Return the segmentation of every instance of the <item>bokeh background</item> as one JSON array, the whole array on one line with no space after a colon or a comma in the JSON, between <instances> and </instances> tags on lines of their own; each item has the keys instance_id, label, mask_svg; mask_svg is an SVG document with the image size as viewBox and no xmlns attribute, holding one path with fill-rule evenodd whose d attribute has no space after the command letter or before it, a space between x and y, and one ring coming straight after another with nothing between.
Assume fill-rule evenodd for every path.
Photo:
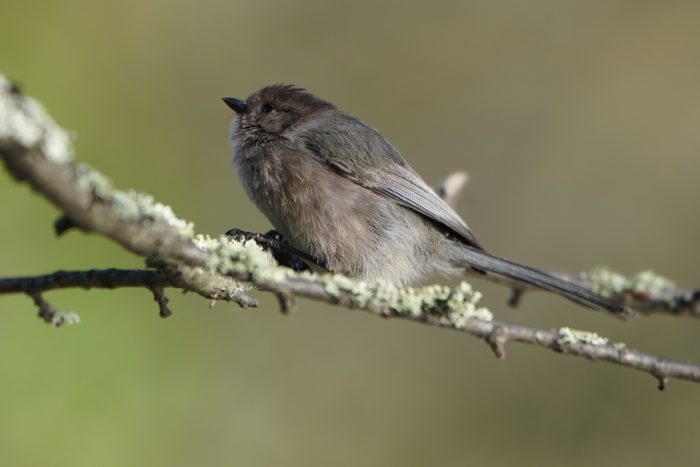
<instances>
[{"instance_id":1,"label":"bokeh background","mask_svg":"<svg viewBox=\"0 0 700 467\"><path fill-rule=\"evenodd\" d=\"M0 70L45 104L57 121L75 133L77 156L110 176L117 186L149 192L206 233L217 234L233 227L264 231L270 226L245 197L231 168L227 135L231 111L219 101L225 95L244 97L266 83L285 82L304 86L381 130L430 183L457 169L468 169L472 179L458 206L483 243L494 252L538 266L578 271L605 264L627 274L650 268L687 285L698 285L700 134L700 3L691 1L441 1L425 2L327 1L65 1L3 0L0 10ZM507 361L496 361L484 343L464 335L302 301L293 316L280 316L275 301L263 295L260 309L243 311L222 302L211 310L201 298L170 293L175 316L163 321L145 290L75 291L47 293L54 306L81 313L82 324L56 330L40 322L28 297L0 297L0 464L4 466L162 466L493 465L697 465L700 386L677 381L663 394L649 375L511 343ZM58 211L3 172L0 176L1 275L38 274L63 268L140 267L142 261L104 239L75 232L56 240L50 227ZM506 307L507 290L480 282L487 303L499 318L550 327L568 326L591 329L638 348L682 359L700 361L700 323L688 318L652 317L624 323L544 294L531 294L517 311Z\"/></svg>"}]
</instances>

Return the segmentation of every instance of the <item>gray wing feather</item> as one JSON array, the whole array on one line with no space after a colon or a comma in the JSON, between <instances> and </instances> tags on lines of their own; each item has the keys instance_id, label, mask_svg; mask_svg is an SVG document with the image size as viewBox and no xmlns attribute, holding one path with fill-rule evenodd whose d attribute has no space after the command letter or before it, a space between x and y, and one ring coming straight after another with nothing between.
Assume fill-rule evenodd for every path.
<instances>
[{"instance_id":1,"label":"gray wing feather","mask_svg":"<svg viewBox=\"0 0 700 467\"><path fill-rule=\"evenodd\" d=\"M400 167L391 167L390 170L382 170L377 175L378 179L375 186L368 187L374 191L394 200L400 204L413 210L442 225L459 236L469 244L476 247L481 248L477 240L461 217L451 208L421 179L412 170Z\"/></svg>"},{"instance_id":2,"label":"gray wing feather","mask_svg":"<svg viewBox=\"0 0 700 467\"><path fill-rule=\"evenodd\" d=\"M303 128L298 128L296 136L300 138L308 151L323 161L334 171L349 180L420 214L446 228L458 236L469 245L482 249L467 225L454 210L450 207L411 169L398 151L378 132L360 121L337 110L328 112L324 119L314 119L317 124Z\"/></svg>"}]
</instances>

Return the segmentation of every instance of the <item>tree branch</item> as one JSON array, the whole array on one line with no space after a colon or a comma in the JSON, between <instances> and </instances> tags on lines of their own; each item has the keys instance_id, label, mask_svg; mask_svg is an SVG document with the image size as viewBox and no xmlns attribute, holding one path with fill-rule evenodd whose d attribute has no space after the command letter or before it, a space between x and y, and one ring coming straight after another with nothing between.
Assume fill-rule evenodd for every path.
<instances>
[{"instance_id":1,"label":"tree branch","mask_svg":"<svg viewBox=\"0 0 700 467\"><path fill-rule=\"evenodd\" d=\"M419 288L397 288L388 284L355 281L340 275L299 273L277 266L267 253L252 241L241 242L223 236L215 239L195 235L191 224L177 218L169 207L156 203L149 195L115 190L104 176L86 166L71 162L68 136L45 113L36 101L19 95L11 84L0 75L0 155L10 172L18 179L26 182L57 206L70 221L62 223L106 236L144 258L153 271L130 271L116 270L55 273L40 277L7 279L0 282L0 293L19 292L30 294L46 319L53 311L40 295L43 291L68 287L121 287L142 285L153 292L162 316L170 313L162 288L169 286L195 291L206 298L232 300L244 304L254 300L245 293L252 287L271 292L277 296L283 311L289 311L293 305L293 296L299 296L368 312L385 317L395 317L468 333L486 340L499 358L505 357L505 345L510 340L527 343L567 354L615 363L649 373L659 379L662 389L670 377L700 382L700 366L643 353L592 333L564 328L556 330L539 329L512 323L493 321L491 311L476 305L481 296L465 282L454 288L435 285Z\"/></svg>"},{"instance_id":2,"label":"tree branch","mask_svg":"<svg viewBox=\"0 0 700 467\"><path fill-rule=\"evenodd\" d=\"M111 268L100 270L74 271L57 271L53 273L39 276L33 276L9 278L0 278L0 293L14 293L23 292L29 294L35 292L43 292L56 289L71 288L82 288L86 289L97 288L112 289L126 287L170 287L174 286L158 271L150 270L128 270Z\"/></svg>"}]
</instances>

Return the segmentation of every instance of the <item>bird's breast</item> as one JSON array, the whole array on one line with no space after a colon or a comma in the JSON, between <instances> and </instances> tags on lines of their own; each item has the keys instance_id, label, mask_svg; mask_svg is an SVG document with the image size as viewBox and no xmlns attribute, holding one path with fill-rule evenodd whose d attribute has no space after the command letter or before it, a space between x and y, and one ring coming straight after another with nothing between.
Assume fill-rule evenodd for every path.
<instances>
[{"instance_id":1,"label":"bird's breast","mask_svg":"<svg viewBox=\"0 0 700 467\"><path fill-rule=\"evenodd\" d=\"M401 285L411 283L428 273L434 242L432 238L433 230L415 213L355 183L332 171L321 161L304 153L298 154L285 151L283 155L269 152L263 157L237 160L235 165L248 195L289 244L319 259L329 270L365 280L381 279Z\"/></svg>"}]
</instances>

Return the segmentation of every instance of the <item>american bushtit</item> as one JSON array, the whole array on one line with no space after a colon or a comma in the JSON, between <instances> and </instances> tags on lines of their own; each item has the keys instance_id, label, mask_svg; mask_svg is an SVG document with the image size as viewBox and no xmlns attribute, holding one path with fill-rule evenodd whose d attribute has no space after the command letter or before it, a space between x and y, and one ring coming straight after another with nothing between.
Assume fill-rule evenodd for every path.
<instances>
[{"instance_id":1,"label":"american bushtit","mask_svg":"<svg viewBox=\"0 0 700 467\"><path fill-rule=\"evenodd\" d=\"M255 92L244 101L234 98L223 98L239 117L233 121L231 137L234 148L234 165L247 194L291 246L314 257L329 270L367 281L383 280L399 286L413 284L435 273L452 273L470 268L479 272L494 274L549 290L582 304L613 310L621 307L581 287L532 268L497 257L485 251L460 216L439 197L406 162L399 152L379 132L303 89L288 85L272 85Z\"/></svg>"}]
</instances>

